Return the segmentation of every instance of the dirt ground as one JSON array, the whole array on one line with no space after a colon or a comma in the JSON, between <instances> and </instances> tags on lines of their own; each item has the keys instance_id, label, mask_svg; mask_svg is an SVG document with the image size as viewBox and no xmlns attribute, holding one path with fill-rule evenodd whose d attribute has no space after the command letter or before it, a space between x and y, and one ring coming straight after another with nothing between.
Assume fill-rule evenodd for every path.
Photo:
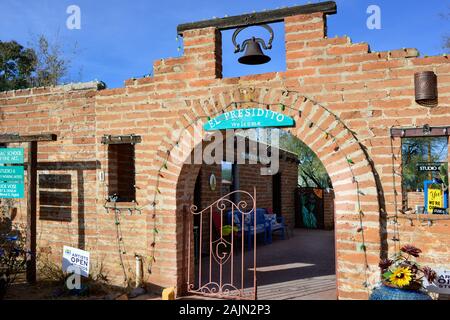
<instances>
[{"instance_id":1,"label":"dirt ground","mask_svg":"<svg viewBox=\"0 0 450 320\"><path fill-rule=\"evenodd\" d=\"M320 300L336 300L334 252L334 235L332 231L296 229L287 240L275 239L273 243L269 245L258 244L258 263L257 268L258 290L258 299L266 299L289 300L293 299ZM89 295L72 295L68 293L61 281L39 281L34 285L27 284L22 275L8 290L4 300L137 300L161 300L160 292L154 294L151 290L132 299L128 295L133 289L123 289L107 286L91 285ZM183 299L201 299L201 297L177 297ZM248 267L247 272L253 271Z\"/></svg>"},{"instance_id":2,"label":"dirt ground","mask_svg":"<svg viewBox=\"0 0 450 320\"><path fill-rule=\"evenodd\" d=\"M122 293L118 291L107 294L103 293L97 293L86 295L71 295L64 291L61 283L50 281L39 281L34 284L29 284L22 280L18 280L9 287L4 298L6 300L71 300L85 300L110 299L117 295L121 295Z\"/></svg>"},{"instance_id":3,"label":"dirt ground","mask_svg":"<svg viewBox=\"0 0 450 320\"><path fill-rule=\"evenodd\" d=\"M131 300L127 295L132 289L120 289L113 287L103 285L91 284L89 286L89 294L78 294L70 293L64 289L64 285L59 281L38 280L35 284L28 284L22 274L8 289L4 298L6 300L117 300ZM146 294L147 297L152 295ZM133 298L134 300L141 297Z\"/></svg>"}]
</instances>

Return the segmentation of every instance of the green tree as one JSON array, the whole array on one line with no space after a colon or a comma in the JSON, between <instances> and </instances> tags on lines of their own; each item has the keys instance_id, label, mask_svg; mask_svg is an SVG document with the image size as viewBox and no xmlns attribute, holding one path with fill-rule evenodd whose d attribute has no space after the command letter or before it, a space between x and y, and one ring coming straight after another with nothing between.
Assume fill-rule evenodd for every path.
<instances>
[{"instance_id":1,"label":"green tree","mask_svg":"<svg viewBox=\"0 0 450 320\"><path fill-rule=\"evenodd\" d=\"M314 152L305 144L300 140L288 132L280 131L280 147L297 155L300 162L298 171L299 173L299 184L304 187L332 188L331 180L325 168L320 160Z\"/></svg>"},{"instance_id":2,"label":"green tree","mask_svg":"<svg viewBox=\"0 0 450 320\"><path fill-rule=\"evenodd\" d=\"M298 184L304 187L328 188L332 188L332 183L326 170L321 161L311 149L299 139L288 132L275 128L270 128L266 129L262 128L258 128L256 131L254 136L249 136L251 139L259 141L264 136L263 142L264 144L267 139L271 145L272 137L276 133L279 137L279 148L296 154L300 162L298 170L299 176Z\"/></svg>"},{"instance_id":3,"label":"green tree","mask_svg":"<svg viewBox=\"0 0 450 320\"><path fill-rule=\"evenodd\" d=\"M38 59L34 50L29 48L25 48L15 41L5 42L0 41L0 91L28 88L33 85L33 75L36 69Z\"/></svg>"},{"instance_id":4,"label":"green tree","mask_svg":"<svg viewBox=\"0 0 450 320\"><path fill-rule=\"evenodd\" d=\"M402 179L404 187L408 191L414 191L423 189L423 182L426 180L431 180L434 178L438 178L443 181L444 185L448 185L448 172L447 160L448 146L446 137L423 137L419 138L404 138L402 141ZM439 162L443 163L440 172L422 172L418 171L418 165L421 163L434 163Z\"/></svg>"},{"instance_id":5,"label":"green tree","mask_svg":"<svg viewBox=\"0 0 450 320\"><path fill-rule=\"evenodd\" d=\"M58 85L63 78L67 75L70 62L64 55L61 44L57 41L50 43L46 36L40 35L37 40L34 49L38 58L35 77L33 79L33 85L34 87Z\"/></svg>"},{"instance_id":6,"label":"green tree","mask_svg":"<svg viewBox=\"0 0 450 320\"><path fill-rule=\"evenodd\" d=\"M447 35L444 35L444 39L443 48L446 49L450 49L450 36L449 34L445 34ZM441 16L443 19L448 20L450 19L450 6L449 8L449 12L445 13L442 13Z\"/></svg>"},{"instance_id":7,"label":"green tree","mask_svg":"<svg viewBox=\"0 0 450 320\"><path fill-rule=\"evenodd\" d=\"M0 42L0 91L4 91L34 87L49 86L61 84L62 80L67 76L70 65L70 61L63 52L61 43L57 40L50 42L44 35L40 35L26 48L15 41L5 42Z\"/></svg>"}]
</instances>

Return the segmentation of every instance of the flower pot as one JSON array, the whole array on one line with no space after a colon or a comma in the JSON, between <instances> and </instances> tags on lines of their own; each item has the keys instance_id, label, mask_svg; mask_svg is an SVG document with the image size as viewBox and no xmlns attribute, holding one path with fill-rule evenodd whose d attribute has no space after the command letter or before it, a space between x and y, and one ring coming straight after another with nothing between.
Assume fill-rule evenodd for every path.
<instances>
[{"instance_id":1,"label":"flower pot","mask_svg":"<svg viewBox=\"0 0 450 320\"><path fill-rule=\"evenodd\" d=\"M409 290L396 288L384 285L378 286L380 287L375 288L369 298L369 300L432 300L432 298L426 293L422 291L418 290Z\"/></svg>"}]
</instances>

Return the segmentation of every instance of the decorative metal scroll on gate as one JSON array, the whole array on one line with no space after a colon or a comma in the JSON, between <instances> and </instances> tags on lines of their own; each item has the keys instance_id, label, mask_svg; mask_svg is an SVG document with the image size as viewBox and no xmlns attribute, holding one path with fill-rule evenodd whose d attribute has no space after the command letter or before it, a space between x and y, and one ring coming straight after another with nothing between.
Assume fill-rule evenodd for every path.
<instances>
[{"instance_id":1,"label":"decorative metal scroll on gate","mask_svg":"<svg viewBox=\"0 0 450 320\"><path fill-rule=\"evenodd\" d=\"M187 291L191 294L230 299L256 299L257 294L256 285L256 234L256 221L255 217L256 207L256 187L252 194L242 190L234 191L220 198L201 211L194 205L189 209L192 216L189 220L188 258ZM197 238L192 233L194 220L197 221ZM192 251L191 247L198 248Z\"/></svg>"}]
</instances>

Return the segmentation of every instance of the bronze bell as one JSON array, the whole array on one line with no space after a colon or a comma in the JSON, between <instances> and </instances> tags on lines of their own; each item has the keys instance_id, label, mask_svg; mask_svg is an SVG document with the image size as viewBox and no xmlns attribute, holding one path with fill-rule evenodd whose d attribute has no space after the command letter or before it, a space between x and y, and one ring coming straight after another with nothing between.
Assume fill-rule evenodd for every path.
<instances>
[{"instance_id":1,"label":"bronze bell","mask_svg":"<svg viewBox=\"0 0 450 320\"><path fill-rule=\"evenodd\" d=\"M245 54L238 59L239 63L250 65L258 65L263 64L268 62L272 59L263 53L262 48L267 50L272 48L272 43L274 36L272 28L265 24L259 25L260 26L267 30L270 34L270 38L267 43L267 46L263 39L253 37L244 41L241 45L236 42L236 38L240 32L248 27L248 26L237 28L233 34L232 39L233 45L234 43L235 53L242 52L245 50Z\"/></svg>"},{"instance_id":2,"label":"bronze bell","mask_svg":"<svg viewBox=\"0 0 450 320\"><path fill-rule=\"evenodd\" d=\"M271 59L270 57L264 54L259 43L258 42L255 38L256 37L252 37L252 39L249 39L245 41L246 46L246 50L244 55L238 59L239 62L243 64L252 65L257 65L266 63L270 61Z\"/></svg>"}]
</instances>

